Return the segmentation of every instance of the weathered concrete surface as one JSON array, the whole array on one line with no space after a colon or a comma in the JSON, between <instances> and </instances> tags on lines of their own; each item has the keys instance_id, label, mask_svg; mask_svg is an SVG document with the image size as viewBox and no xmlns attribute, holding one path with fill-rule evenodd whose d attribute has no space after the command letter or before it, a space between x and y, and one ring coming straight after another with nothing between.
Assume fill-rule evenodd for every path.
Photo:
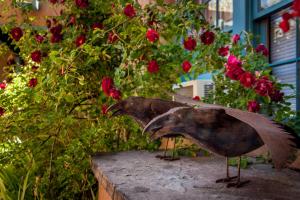
<instances>
[{"instance_id":1,"label":"weathered concrete surface","mask_svg":"<svg viewBox=\"0 0 300 200\"><path fill-rule=\"evenodd\" d=\"M215 183L216 179L225 177L225 158L221 157L180 158L182 160L171 162L163 161L155 158L156 153L151 153L143 151L132 151L130 152L124 152L115 154L94 156L92 163L94 172L98 180L105 185L101 188L105 188L112 199L147 200L202 200L217 199L221 200L254 199L274 200L278 199L288 199L292 200L300 198L300 173L287 169L279 171L274 169L269 165L256 164L245 170L241 170L242 178L252 181L243 188L227 188L225 183ZM236 168L230 167L231 174L235 176Z\"/></svg>"}]
</instances>

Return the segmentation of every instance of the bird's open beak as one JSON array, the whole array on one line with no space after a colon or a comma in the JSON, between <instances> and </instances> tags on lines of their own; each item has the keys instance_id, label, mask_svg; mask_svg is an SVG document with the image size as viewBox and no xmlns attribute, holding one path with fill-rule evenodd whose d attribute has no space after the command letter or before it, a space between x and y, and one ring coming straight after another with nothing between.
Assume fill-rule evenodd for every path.
<instances>
[{"instance_id":1,"label":"bird's open beak","mask_svg":"<svg viewBox=\"0 0 300 200\"><path fill-rule=\"evenodd\" d=\"M165 127L160 127L160 128L154 131L154 129L150 136L151 141L152 140L156 140L164 136L166 136L174 134L173 129L172 131L173 127L169 126L163 126Z\"/></svg>"},{"instance_id":2,"label":"bird's open beak","mask_svg":"<svg viewBox=\"0 0 300 200\"><path fill-rule=\"evenodd\" d=\"M123 113L122 108L120 102L119 102L117 103L116 103L108 107L106 111L108 112L112 111L113 112L111 116L117 116L122 114Z\"/></svg>"},{"instance_id":3,"label":"bird's open beak","mask_svg":"<svg viewBox=\"0 0 300 200\"><path fill-rule=\"evenodd\" d=\"M163 127L164 121L168 119L168 115L164 116L161 115L157 117L150 121L146 126L143 131L143 134L147 132L152 133L158 131Z\"/></svg>"}]
</instances>

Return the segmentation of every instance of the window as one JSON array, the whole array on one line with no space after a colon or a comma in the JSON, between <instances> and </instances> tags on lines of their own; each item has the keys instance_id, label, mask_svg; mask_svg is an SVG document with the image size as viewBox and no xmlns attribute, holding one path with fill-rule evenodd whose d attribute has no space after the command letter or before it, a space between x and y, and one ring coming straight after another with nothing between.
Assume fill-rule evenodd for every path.
<instances>
[{"instance_id":1,"label":"window","mask_svg":"<svg viewBox=\"0 0 300 200\"><path fill-rule=\"evenodd\" d=\"M297 59L296 61L297 55L297 38L296 23L292 20L290 26L290 31L284 34L280 28L279 29L279 24L282 19L281 14L289 9L285 9L278 12L270 16L269 17L269 21L270 31L269 35L270 43L270 57L271 65L273 65L273 73L282 83L291 84L296 86L297 72ZM282 90L286 95L293 95L295 91L287 87ZM296 111L296 98L290 100L291 106Z\"/></svg>"},{"instance_id":2,"label":"window","mask_svg":"<svg viewBox=\"0 0 300 200\"><path fill-rule=\"evenodd\" d=\"M218 25L223 29L227 30L232 28L233 22L233 1L231 0L219 0L219 14Z\"/></svg>"},{"instance_id":3,"label":"window","mask_svg":"<svg viewBox=\"0 0 300 200\"><path fill-rule=\"evenodd\" d=\"M208 7L206 11L206 17L208 22L213 25L217 26L217 0L212 0L208 2Z\"/></svg>"},{"instance_id":4,"label":"window","mask_svg":"<svg viewBox=\"0 0 300 200\"><path fill-rule=\"evenodd\" d=\"M283 0L258 0L259 2L259 10L263 10L272 6L282 1Z\"/></svg>"},{"instance_id":5,"label":"window","mask_svg":"<svg viewBox=\"0 0 300 200\"><path fill-rule=\"evenodd\" d=\"M233 21L233 0L210 0L205 2L208 4L208 7L205 14L208 21L211 24L219 27L223 30L228 31L232 29Z\"/></svg>"}]
</instances>

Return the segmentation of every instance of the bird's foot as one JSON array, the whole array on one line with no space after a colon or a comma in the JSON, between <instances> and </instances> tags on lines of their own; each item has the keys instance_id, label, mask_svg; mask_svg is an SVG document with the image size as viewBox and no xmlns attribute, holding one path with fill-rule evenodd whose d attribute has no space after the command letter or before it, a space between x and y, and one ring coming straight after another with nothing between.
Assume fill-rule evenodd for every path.
<instances>
[{"instance_id":1,"label":"bird's foot","mask_svg":"<svg viewBox=\"0 0 300 200\"><path fill-rule=\"evenodd\" d=\"M171 156L161 155L156 155L155 157L160 159L164 159L168 157L169 157Z\"/></svg>"},{"instance_id":2,"label":"bird's foot","mask_svg":"<svg viewBox=\"0 0 300 200\"><path fill-rule=\"evenodd\" d=\"M179 157L168 156L164 158L164 160L169 161L173 161L180 160L180 157Z\"/></svg>"},{"instance_id":3,"label":"bird's foot","mask_svg":"<svg viewBox=\"0 0 300 200\"><path fill-rule=\"evenodd\" d=\"M236 176L232 176L234 177L230 177L219 179L216 180L216 183L221 183L230 182L238 177Z\"/></svg>"},{"instance_id":4,"label":"bird's foot","mask_svg":"<svg viewBox=\"0 0 300 200\"><path fill-rule=\"evenodd\" d=\"M247 180L245 181L238 181L235 183L229 183L227 184L227 188L234 187L239 188L249 183L250 181L251 180Z\"/></svg>"},{"instance_id":5,"label":"bird's foot","mask_svg":"<svg viewBox=\"0 0 300 200\"><path fill-rule=\"evenodd\" d=\"M178 157L169 156L165 155L156 155L155 157L160 159L168 161L173 161L181 159Z\"/></svg>"}]
</instances>

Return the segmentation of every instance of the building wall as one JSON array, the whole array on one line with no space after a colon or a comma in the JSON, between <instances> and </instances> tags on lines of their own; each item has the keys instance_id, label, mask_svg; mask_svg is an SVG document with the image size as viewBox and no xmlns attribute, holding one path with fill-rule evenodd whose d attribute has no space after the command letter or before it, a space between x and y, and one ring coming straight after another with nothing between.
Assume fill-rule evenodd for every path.
<instances>
[{"instance_id":1,"label":"building wall","mask_svg":"<svg viewBox=\"0 0 300 200\"><path fill-rule=\"evenodd\" d=\"M40 9L36 11L36 10L31 11L28 13L30 17L35 19L32 22L33 25L40 26L45 26L46 16L56 16L60 14L60 10L62 10L62 6L54 6L46 0L40 2ZM0 4L0 12L1 16L0 20L0 24L3 24L9 22L12 18L16 19L17 24L21 25L22 23L26 21L26 19L23 14L22 9L12 6L12 0L4 0L4 2Z\"/></svg>"}]
</instances>

